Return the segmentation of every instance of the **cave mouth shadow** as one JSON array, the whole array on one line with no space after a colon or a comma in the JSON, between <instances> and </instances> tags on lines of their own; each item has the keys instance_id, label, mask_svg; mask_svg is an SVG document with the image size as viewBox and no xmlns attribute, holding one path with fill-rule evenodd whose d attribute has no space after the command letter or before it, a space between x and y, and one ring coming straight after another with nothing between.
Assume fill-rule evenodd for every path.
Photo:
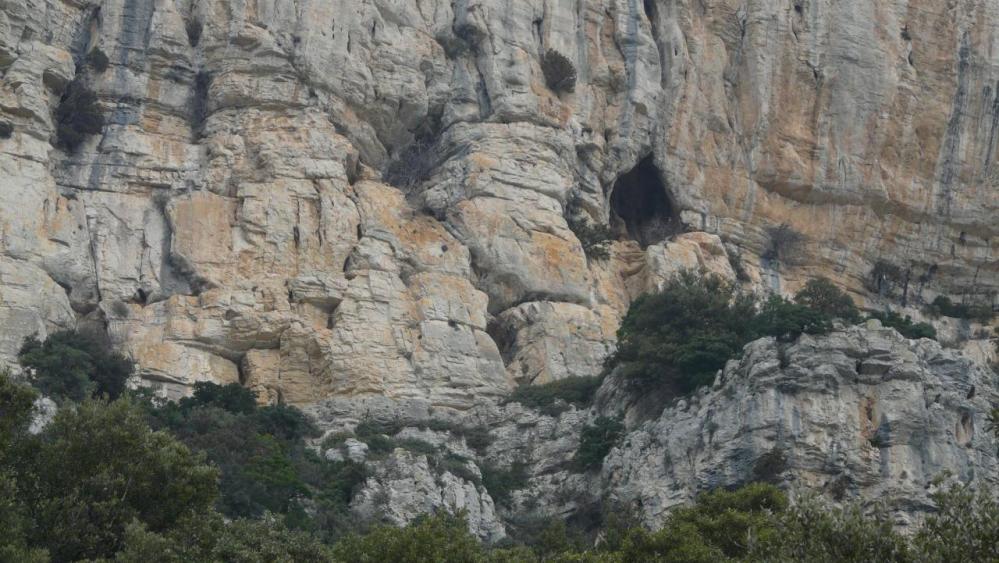
<instances>
[{"instance_id":1,"label":"cave mouth shadow","mask_svg":"<svg viewBox=\"0 0 999 563\"><path fill-rule=\"evenodd\" d=\"M610 225L617 236L630 238L638 242L643 249L650 245L659 243L684 230L678 212L658 169L653 162L652 155L641 160L632 170L621 176L615 183L610 196L611 212Z\"/></svg>"}]
</instances>

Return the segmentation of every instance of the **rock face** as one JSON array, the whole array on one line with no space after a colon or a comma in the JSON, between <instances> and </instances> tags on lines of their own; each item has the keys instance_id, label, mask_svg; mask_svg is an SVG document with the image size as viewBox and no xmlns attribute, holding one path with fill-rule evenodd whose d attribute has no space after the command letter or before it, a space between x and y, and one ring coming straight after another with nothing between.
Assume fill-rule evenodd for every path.
<instances>
[{"instance_id":1,"label":"rock face","mask_svg":"<svg viewBox=\"0 0 999 563\"><path fill-rule=\"evenodd\" d=\"M611 376L600 391L604 400L590 410L571 409L554 418L514 403L499 405L485 401L455 419L434 412L426 405L383 402L353 406L326 404L317 411L319 420L332 429L359 419L391 421L398 425L397 440L418 439L436 453L410 452L402 445L386 460L367 459L376 469L353 505L360 517L380 516L397 524L439 507L470 512L470 528L486 540L496 540L533 517L576 516L601 502L632 508L648 526L660 526L670 508L691 501L699 492L761 480L776 483L793 492L816 491L835 501L886 502L901 527L914 523L934 507L929 497L941 484L964 483L994 491L999 485L999 440L987 430L987 413L999 400L999 375L930 340L909 340L873 321L870 327L859 326L820 337L804 336L794 343L779 343L770 337L748 344L741 359L730 361L713 387L666 406L656 418L634 421L597 471L577 472L571 467L583 427L599 415L628 410L628 402L620 400L620 382ZM501 505L477 479L489 468L507 469L518 463L525 464L526 477ZM487 447L471 449L458 428L488 428ZM468 466L458 475L433 467L434 461L450 457Z\"/></svg>"},{"instance_id":2,"label":"rock face","mask_svg":"<svg viewBox=\"0 0 999 563\"><path fill-rule=\"evenodd\" d=\"M741 360L730 362L712 388L667 408L657 420L641 425L604 461L603 476L621 500L636 503L649 523L658 522L669 507L690 500L696 492L761 480L781 483L794 489L820 491L836 499L882 499L898 512L900 524L933 507L928 497L940 477L995 490L999 485L999 441L988 430L987 413L999 400L999 375L928 339L910 341L872 321L874 328L855 327L823 337L804 336L792 344L779 344L770 337L748 345Z\"/></svg>"},{"instance_id":3,"label":"rock face","mask_svg":"<svg viewBox=\"0 0 999 563\"><path fill-rule=\"evenodd\" d=\"M23 336L84 324L104 327L140 364L142 377L179 396L196 380L243 381L268 399L303 404L334 395L417 398L465 410L480 396L503 394L515 382L540 382L593 370L613 345L614 328L633 296L656 286L679 267L695 267L787 293L816 273L831 277L868 305L918 305L938 295L991 305L999 288L997 241L999 74L994 55L999 8L989 0L965 2L952 10L927 1L708 2L363 0L335 1L134 0L0 2L0 171L0 357L9 362ZM95 93L106 125L71 151L60 144L56 109L71 82ZM587 260L566 216L607 224L617 236L609 260ZM545 74L544 60L567 60L576 80Z\"/></svg>"},{"instance_id":4,"label":"rock face","mask_svg":"<svg viewBox=\"0 0 999 563\"><path fill-rule=\"evenodd\" d=\"M687 267L733 279L757 291L792 292L814 275L830 277L867 308L904 307L911 315L937 296L996 308L999 285L999 5L995 1L743 0L0 0L0 362L10 363L26 335L95 326L135 359L145 382L171 397L183 396L196 381L241 382L267 401L303 405L347 400L338 415L353 417L379 400L465 414L501 428L521 415L488 404L517 385L596 373L613 347L616 327L632 300ZM915 507L926 500L919 486L939 467L964 476L995 470L983 453L980 411L996 387L955 357L940 365L923 343L909 350L885 335L868 342L851 342L852 357L830 342L806 342L785 351L809 375L800 379L783 367L760 379L733 365L722 384L757 409L725 408L716 394L667 410L658 431L637 431L630 447L612 457L614 491L640 501L650 521L700 487L735 482L766 448L786 448L790 474L804 484L827 487L842 474L846 490L870 494L902 490ZM397 519L428 506L461 504L480 516L482 537L497 537L489 500L472 488L451 499L440 482L423 479L431 504L403 494ZM940 321L942 339L987 362L996 358L981 324ZM75 146L64 138L75 125L71 92L94 92L104 127ZM689 439L710 411L728 445L721 449L687 441L668 471L660 454ZM558 429L560 445L540 449L558 460L586 417L564 422L538 419L537 444ZM609 257L586 257L578 221L610 229ZM552 468L534 492L593 490L593 477L567 477ZM937 382L942 372L961 384L979 378L966 422L955 390ZM524 447L511 429L491 454L508 463ZM649 456L647 474L676 484L653 488L631 460ZM755 345L751 365L772 365L773 345ZM862 360L857 382L847 381L854 356ZM545 61L569 62L561 77ZM396 455L400 467L421 463ZM386 468L383 482L403 474Z\"/></svg>"}]
</instances>

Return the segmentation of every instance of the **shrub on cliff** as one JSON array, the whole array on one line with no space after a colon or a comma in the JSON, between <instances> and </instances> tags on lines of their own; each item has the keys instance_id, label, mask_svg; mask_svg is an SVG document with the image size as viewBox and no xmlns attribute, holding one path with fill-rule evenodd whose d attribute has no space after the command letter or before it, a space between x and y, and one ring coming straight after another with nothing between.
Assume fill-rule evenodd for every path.
<instances>
[{"instance_id":1,"label":"shrub on cliff","mask_svg":"<svg viewBox=\"0 0 999 563\"><path fill-rule=\"evenodd\" d=\"M603 381L601 377L568 377L563 379L550 382L545 384L529 385L522 385L515 389L505 402L516 402L528 407L536 409L550 416L557 416L572 406L580 409L587 408L592 402L594 396Z\"/></svg>"},{"instance_id":2,"label":"shrub on cliff","mask_svg":"<svg viewBox=\"0 0 999 563\"><path fill-rule=\"evenodd\" d=\"M744 345L758 335L753 323L756 316L756 300L750 295L740 291L733 285L715 276L702 278L691 272L682 272L668 282L661 292L643 295L633 302L618 331L618 350L610 360L610 365L619 365L622 376L642 385L663 386L676 395L683 395L711 382L716 372L729 359L737 356Z\"/></svg>"},{"instance_id":3,"label":"shrub on cliff","mask_svg":"<svg viewBox=\"0 0 999 563\"><path fill-rule=\"evenodd\" d=\"M577 78L577 72L572 62L564 55L553 49L548 49L542 57L541 62L541 67L547 84L550 89L556 92L571 92L575 89Z\"/></svg>"},{"instance_id":4,"label":"shrub on cliff","mask_svg":"<svg viewBox=\"0 0 999 563\"><path fill-rule=\"evenodd\" d=\"M580 436L580 442L576 453L572 461L574 469L581 471L586 471L600 468L605 457L616 444L624 433L624 426L619 422L611 418L601 416L596 419L593 424L585 426L582 430Z\"/></svg>"},{"instance_id":5,"label":"shrub on cliff","mask_svg":"<svg viewBox=\"0 0 999 563\"><path fill-rule=\"evenodd\" d=\"M618 350L608 361L608 367L619 366L620 375L642 387L654 386L676 396L684 395L712 382L716 373L729 359L736 358L747 343L762 336L773 336L782 341L792 341L802 334L823 334L832 329L831 316L823 310L830 307L829 298L816 296L816 292L806 292L802 300L805 304L791 302L778 296L771 296L760 305L754 296L715 276L701 277L691 272L681 272L667 283L661 292L641 296L633 302L618 331ZM842 308L843 303L837 303L836 308Z\"/></svg>"},{"instance_id":6,"label":"shrub on cliff","mask_svg":"<svg viewBox=\"0 0 999 563\"><path fill-rule=\"evenodd\" d=\"M74 151L85 141L87 137L101 133L104 125L104 116L96 95L78 79L71 82L62 97L55 111L54 118L58 145L70 151Z\"/></svg>"},{"instance_id":7,"label":"shrub on cliff","mask_svg":"<svg viewBox=\"0 0 999 563\"><path fill-rule=\"evenodd\" d=\"M116 399L123 393L128 379L135 368L130 360L112 350L105 340L93 333L73 331L61 331L52 334L42 342L35 336L27 337L18 354L19 364L27 370L34 386L53 399L80 402L89 397L105 395L111 399Z\"/></svg>"},{"instance_id":8,"label":"shrub on cliff","mask_svg":"<svg viewBox=\"0 0 999 563\"><path fill-rule=\"evenodd\" d=\"M855 323L861 320L860 314L853 301L849 296L826 278L817 278L808 281L804 287L795 295L794 301L798 304L831 317L841 319L849 323Z\"/></svg>"},{"instance_id":9,"label":"shrub on cliff","mask_svg":"<svg viewBox=\"0 0 999 563\"><path fill-rule=\"evenodd\" d=\"M936 330L932 325L922 322L918 323L914 323L909 315L904 317L893 311L887 310L883 312L870 312L869 317L880 321L883 326L896 329L901 334L907 338L913 339L924 338L936 339Z\"/></svg>"},{"instance_id":10,"label":"shrub on cliff","mask_svg":"<svg viewBox=\"0 0 999 563\"><path fill-rule=\"evenodd\" d=\"M159 406L148 405L149 420L154 427L169 430L194 450L204 452L221 470L219 509L225 516L256 518L268 512L283 519L283 523L292 528L314 529L333 534L343 533L337 528L345 519L346 509L354 490L366 477L365 469L352 462L331 462L321 458L307 446L306 439L318 436L318 431L301 411L284 405L258 406L252 392L235 383L223 386L199 382L192 397Z\"/></svg>"}]
</instances>

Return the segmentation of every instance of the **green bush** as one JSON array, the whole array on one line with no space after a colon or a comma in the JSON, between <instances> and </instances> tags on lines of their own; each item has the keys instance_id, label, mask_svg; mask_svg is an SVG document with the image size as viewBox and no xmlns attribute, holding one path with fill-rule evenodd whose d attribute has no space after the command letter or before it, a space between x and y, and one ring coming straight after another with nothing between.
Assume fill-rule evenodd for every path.
<instances>
[{"instance_id":1,"label":"green bush","mask_svg":"<svg viewBox=\"0 0 999 563\"><path fill-rule=\"evenodd\" d=\"M580 471L586 471L598 469L602 466L603 460L620 439L624 432L624 426L618 421L608 417L598 417L592 425L587 425L581 430L580 441L577 451L572 461L573 468Z\"/></svg>"},{"instance_id":2,"label":"green bush","mask_svg":"<svg viewBox=\"0 0 999 563\"><path fill-rule=\"evenodd\" d=\"M987 305L970 305L962 303L955 303L945 296L937 296L927 309L932 315L964 319L977 320L983 322L987 322L992 318L993 314L991 306Z\"/></svg>"},{"instance_id":3,"label":"green bush","mask_svg":"<svg viewBox=\"0 0 999 563\"><path fill-rule=\"evenodd\" d=\"M121 399L112 403L89 400L73 408L62 409L40 435L23 439L15 449L16 457L7 473L16 479L19 497L29 504L31 525L26 528L27 545L46 549L55 560L65 561L112 556L122 545L126 528L132 521L140 521L152 531L167 530L186 517L208 511L216 497L217 470L166 433L152 431L145 423L142 410L132 401Z\"/></svg>"},{"instance_id":4,"label":"green bush","mask_svg":"<svg viewBox=\"0 0 999 563\"><path fill-rule=\"evenodd\" d=\"M591 260L606 260L611 256L608 247L615 237L607 226L598 224L593 226L585 219L570 219L568 221L568 225L580 242L586 256Z\"/></svg>"},{"instance_id":5,"label":"green bush","mask_svg":"<svg viewBox=\"0 0 999 563\"><path fill-rule=\"evenodd\" d=\"M68 87L55 111L54 120L56 128L57 145L70 151L74 151L85 141L87 137L101 133L104 126L104 116L96 95L78 79L71 82Z\"/></svg>"},{"instance_id":6,"label":"green bush","mask_svg":"<svg viewBox=\"0 0 999 563\"><path fill-rule=\"evenodd\" d=\"M353 462L331 462L321 458L308 447L306 440L318 436L319 432L302 412L284 405L259 407L253 394L238 384L220 385L205 383L196 385L194 396L157 407L147 403L148 419L154 427L169 430L193 449L204 452L221 470L219 509L228 518L258 518L268 513L278 516L288 527L315 530L324 536L333 537L342 533L348 506L354 490L368 477L364 468Z\"/></svg>"},{"instance_id":7,"label":"green bush","mask_svg":"<svg viewBox=\"0 0 999 563\"><path fill-rule=\"evenodd\" d=\"M802 334L826 334L832 329L831 317L821 312L799 304L793 303L779 296L771 296L765 301L753 322L753 327L757 334L775 336L779 342L792 342Z\"/></svg>"},{"instance_id":8,"label":"green bush","mask_svg":"<svg viewBox=\"0 0 999 563\"><path fill-rule=\"evenodd\" d=\"M521 461L514 461L508 469L504 469L488 464L482 464L480 468L483 484L496 504L508 505L512 491L526 487L529 479L527 464Z\"/></svg>"},{"instance_id":9,"label":"green bush","mask_svg":"<svg viewBox=\"0 0 999 563\"><path fill-rule=\"evenodd\" d=\"M619 365L622 376L643 386L661 386L676 395L683 395L711 382L715 374L729 359L737 356L744 345L757 336L753 321L756 316L756 301L751 295L739 291L731 284L715 276L702 278L691 272L682 272L668 282L660 293L642 295L633 302L618 331L618 350L609 360L610 366Z\"/></svg>"},{"instance_id":10,"label":"green bush","mask_svg":"<svg viewBox=\"0 0 999 563\"><path fill-rule=\"evenodd\" d=\"M534 385L523 385L515 389L505 402L516 402L528 407L536 409L550 416L557 416L568 409L570 405L580 409L588 408L592 403L594 397L602 382L602 377L570 377L544 384Z\"/></svg>"},{"instance_id":11,"label":"green bush","mask_svg":"<svg viewBox=\"0 0 999 563\"><path fill-rule=\"evenodd\" d=\"M855 323L860 322L861 316L852 299L844 292L826 278L817 278L809 281L795 296L794 301L798 304L806 307L811 310L819 312L827 316L841 319L849 323Z\"/></svg>"},{"instance_id":12,"label":"green bush","mask_svg":"<svg viewBox=\"0 0 999 563\"><path fill-rule=\"evenodd\" d=\"M572 62L566 57L554 49L548 49L542 57L541 62L541 67L548 87L555 92L571 92L575 89L577 78L577 72Z\"/></svg>"},{"instance_id":13,"label":"green bush","mask_svg":"<svg viewBox=\"0 0 999 563\"><path fill-rule=\"evenodd\" d=\"M913 339L924 338L936 339L936 330L932 325L922 322L918 323L914 323L909 315L904 317L893 311L889 310L884 312L870 312L869 317L880 321L883 326L896 329L901 334L907 338Z\"/></svg>"},{"instance_id":14,"label":"green bush","mask_svg":"<svg viewBox=\"0 0 999 563\"><path fill-rule=\"evenodd\" d=\"M18 354L19 364L29 372L33 385L43 393L57 400L82 401L88 397L105 395L113 400L119 397L125 389L127 381L134 369L132 362L123 356L112 351L109 345L95 334L75 331L61 331L52 334L42 342L32 335L26 339Z\"/></svg>"}]
</instances>

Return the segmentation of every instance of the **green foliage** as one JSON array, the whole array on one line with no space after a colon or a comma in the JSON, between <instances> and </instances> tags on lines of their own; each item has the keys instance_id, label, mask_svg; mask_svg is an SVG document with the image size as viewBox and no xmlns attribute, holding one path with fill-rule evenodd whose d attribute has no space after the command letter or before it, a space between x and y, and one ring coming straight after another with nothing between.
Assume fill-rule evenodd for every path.
<instances>
[{"instance_id":1,"label":"green foliage","mask_svg":"<svg viewBox=\"0 0 999 563\"><path fill-rule=\"evenodd\" d=\"M795 296L794 301L798 304L823 314L829 317L838 318L850 323L858 323L861 319L860 314L853 301L849 296L826 278L817 278L809 281Z\"/></svg>"},{"instance_id":2,"label":"green foliage","mask_svg":"<svg viewBox=\"0 0 999 563\"><path fill-rule=\"evenodd\" d=\"M610 362L619 364L624 377L641 384L663 386L676 395L683 395L711 382L716 372L730 359L738 355L744 345L757 336L752 322L756 315L756 304L753 297L739 291L732 285L715 276L702 278L691 272L683 272L671 280L660 293L643 295L633 302L618 331L618 350Z\"/></svg>"},{"instance_id":3,"label":"green foliage","mask_svg":"<svg viewBox=\"0 0 999 563\"><path fill-rule=\"evenodd\" d=\"M307 446L306 439L318 436L318 430L299 410L283 405L259 407L253 394L238 384L220 385L204 383L197 385L192 397L159 406L147 404L148 418L153 427L168 430L193 449L204 452L221 470L220 496L216 507L229 518L259 518L268 513L280 517L286 526L316 531L328 538L343 533L348 505L354 489L368 477L363 467L353 462L331 462L321 458Z\"/></svg>"},{"instance_id":4,"label":"green foliage","mask_svg":"<svg viewBox=\"0 0 999 563\"><path fill-rule=\"evenodd\" d=\"M112 403L88 400L74 408L62 409L39 436L23 438L10 457L5 456L7 475L16 480L17 498L29 508L25 513L32 520L26 535L28 545L47 550L55 560L72 560L111 556L121 547L127 525L135 519L155 531L168 529L187 516L207 511L215 498L218 472L166 433L153 431L145 424L142 411L133 401L122 399Z\"/></svg>"},{"instance_id":5,"label":"green foliage","mask_svg":"<svg viewBox=\"0 0 999 563\"><path fill-rule=\"evenodd\" d=\"M912 339L925 338L936 339L936 331L934 327L926 322L914 323L909 315L904 317L893 311L889 310L884 312L871 312L869 316L880 321L883 326L896 329L901 334L905 337Z\"/></svg>"},{"instance_id":6,"label":"green foliage","mask_svg":"<svg viewBox=\"0 0 999 563\"><path fill-rule=\"evenodd\" d=\"M237 520L227 524L216 512L188 518L164 533L154 533L139 522L134 522L127 528L124 546L114 560L121 563L178 563L199 562L255 563L292 561L325 562L335 561L329 547L323 544L310 534L290 530L280 525L265 521Z\"/></svg>"},{"instance_id":7,"label":"green foliage","mask_svg":"<svg viewBox=\"0 0 999 563\"><path fill-rule=\"evenodd\" d=\"M521 461L514 461L508 469L504 469L488 464L481 464L482 482L492 498L496 503L505 505L509 503L512 491L526 487L529 479L527 464Z\"/></svg>"},{"instance_id":8,"label":"green foliage","mask_svg":"<svg viewBox=\"0 0 999 563\"><path fill-rule=\"evenodd\" d=\"M765 541L782 533L775 524L773 515L786 509L788 503L784 494L771 485L753 484L732 492L718 490L700 495L695 505L679 508L670 513L663 528L658 532L650 533L640 529L634 531L625 540L621 551L625 561L658 561L713 562L744 558L749 554L754 542Z\"/></svg>"},{"instance_id":9,"label":"green foliage","mask_svg":"<svg viewBox=\"0 0 999 563\"><path fill-rule=\"evenodd\" d=\"M756 535L746 561L808 561L834 563L845 562L864 563L872 561L887 562L899 562L914 561L910 548L905 538L895 531L890 517L882 511L876 511L868 517L858 504L841 509L832 507L812 496L806 495L795 504L773 515L766 526L770 533Z\"/></svg>"},{"instance_id":10,"label":"green foliage","mask_svg":"<svg viewBox=\"0 0 999 563\"><path fill-rule=\"evenodd\" d=\"M587 425L581 430L580 443L573 459L573 467L578 470L586 471L600 468L606 456L617 443L624 431L623 425L617 420L607 417L598 417L592 425Z\"/></svg>"},{"instance_id":11,"label":"green foliage","mask_svg":"<svg viewBox=\"0 0 999 563\"><path fill-rule=\"evenodd\" d=\"M101 133L104 125L104 116L96 95L84 85L81 80L77 79L70 83L54 113L54 120L56 127L57 145L70 151L74 151L85 141L87 137Z\"/></svg>"},{"instance_id":12,"label":"green foliage","mask_svg":"<svg viewBox=\"0 0 999 563\"><path fill-rule=\"evenodd\" d=\"M796 264L800 259L803 245L806 241L806 237L788 224L784 223L778 226L767 228L767 247L762 257L768 261L779 264Z\"/></svg>"},{"instance_id":13,"label":"green foliage","mask_svg":"<svg viewBox=\"0 0 999 563\"><path fill-rule=\"evenodd\" d=\"M778 448L776 447L759 457L754 465L753 475L755 480L761 482L774 483L778 481L780 474L784 472L787 468L787 460L785 454Z\"/></svg>"},{"instance_id":14,"label":"green foliage","mask_svg":"<svg viewBox=\"0 0 999 563\"><path fill-rule=\"evenodd\" d=\"M360 563L369 562L397 561L401 562L416 561L475 561L482 548L467 532L464 521L443 514L435 517L424 518L419 522L403 530L388 526L377 527L365 536L352 536L342 539L334 548L336 557L340 560Z\"/></svg>"},{"instance_id":15,"label":"green foliage","mask_svg":"<svg viewBox=\"0 0 999 563\"><path fill-rule=\"evenodd\" d=\"M577 72L572 62L566 57L554 49L548 49L541 59L541 67L548 87L555 92L571 92L575 89L577 78Z\"/></svg>"},{"instance_id":16,"label":"green foliage","mask_svg":"<svg viewBox=\"0 0 999 563\"><path fill-rule=\"evenodd\" d=\"M983 322L988 322L994 314L990 305L972 305L961 303L955 303L946 296L937 296L928 308L929 313L938 316L945 316L955 318L977 320Z\"/></svg>"},{"instance_id":17,"label":"green foliage","mask_svg":"<svg viewBox=\"0 0 999 563\"><path fill-rule=\"evenodd\" d=\"M26 339L18 354L19 364L30 372L33 385L45 394L55 399L79 402L91 397L105 395L113 400L120 396L125 389L126 381L132 374L134 368L132 362L123 356L112 351L110 347L97 336L90 333L70 331L62 331L51 334L43 343L33 336Z\"/></svg>"},{"instance_id":18,"label":"green foliage","mask_svg":"<svg viewBox=\"0 0 999 563\"><path fill-rule=\"evenodd\" d=\"M606 226L601 224L593 225L588 221L584 219L577 219L569 218L568 225L580 242L587 258L594 260L607 260L610 256L608 246L615 238L610 229Z\"/></svg>"},{"instance_id":19,"label":"green foliage","mask_svg":"<svg viewBox=\"0 0 999 563\"><path fill-rule=\"evenodd\" d=\"M471 460L458 454L451 453L447 453L430 460L436 470L440 474L446 472L474 484L481 484L481 478L473 470L470 466Z\"/></svg>"},{"instance_id":20,"label":"green foliage","mask_svg":"<svg viewBox=\"0 0 999 563\"><path fill-rule=\"evenodd\" d=\"M792 342L802 334L825 334L832 330L831 318L822 312L789 301L779 296L770 296L765 302L756 316L753 323L756 334L775 336L779 342Z\"/></svg>"},{"instance_id":21,"label":"green foliage","mask_svg":"<svg viewBox=\"0 0 999 563\"><path fill-rule=\"evenodd\" d=\"M929 517L916 535L915 543L921 556L918 560L933 562L980 561L999 561L999 505L993 491L985 490L975 492L964 486L956 486L952 489L932 495L937 511Z\"/></svg>"},{"instance_id":22,"label":"green foliage","mask_svg":"<svg viewBox=\"0 0 999 563\"><path fill-rule=\"evenodd\" d=\"M589 407L602 382L602 377L569 377L544 384L534 385L523 385L515 389L505 402L516 402L528 407L536 409L550 416L557 416L568 409L570 405L580 409L584 409Z\"/></svg>"}]
</instances>

